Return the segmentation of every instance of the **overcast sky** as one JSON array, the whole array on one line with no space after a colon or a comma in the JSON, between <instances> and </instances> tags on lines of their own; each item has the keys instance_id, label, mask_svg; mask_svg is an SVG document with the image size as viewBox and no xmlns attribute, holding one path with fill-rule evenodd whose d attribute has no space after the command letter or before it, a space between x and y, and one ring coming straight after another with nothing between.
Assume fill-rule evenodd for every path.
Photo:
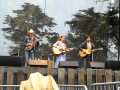
<instances>
[{"instance_id":1,"label":"overcast sky","mask_svg":"<svg viewBox=\"0 0 120 90\"><path fill-rule=\"evenodd\" d=\"M37 5L39 5L41 9L42 8L43 12L45 9L45 13L49 16L54 18L56 23L58 23L56 24L58 25L53 28L51 29L59 33L60 35L63 34L65 35L69 30L69 26L65 25L64 22L72 19L72 15L76 13L78 10L87 9L91 7L95 7L95 10L99 12L99 11L104 12L107 10L107 7L110 0L108 1L103 2L105 3L101 2L96 2L98 3L94 2L97 0L4 0L0 0L0 11L1 9L0 16L0 28L3 28L7 26L4 24L3 24L5 17L5 15L15 16L14 15L12 11L12 10L16 10L21 8L21 4L22 5L25 3L29 3ZM7 47L11 45L13 45L13 43L12 42L8 42L3 36L3 33L0 29L0 55L8 55L8 49ZM45 1L46 1L46 8L45 5ZM98 0L99 1L101 0Z\"/></svg>"}]
</instances>

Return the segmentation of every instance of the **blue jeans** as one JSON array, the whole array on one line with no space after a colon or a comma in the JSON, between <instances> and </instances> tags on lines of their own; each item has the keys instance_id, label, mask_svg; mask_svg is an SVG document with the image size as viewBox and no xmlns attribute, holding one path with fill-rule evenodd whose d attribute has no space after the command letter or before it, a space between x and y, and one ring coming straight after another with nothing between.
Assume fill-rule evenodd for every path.
<instances>
[{"instance_id":1,"label":"blue jeans","mask_svg":"<svg viewBox=\"0 0 120 90\"><path fill-rule=\"evenodd\" d=\"M29 51L25 50L25 59L26 61L30 59L33 60L34 60L34 51L32 50L33 51Z\"/></svg>"},{"instance_id":2,"label":"blue jeans","mask_svg":"<svg viewBox=\"0 0 120 90\"><path fill-rule=\"evenodd\" d=\"M55 68L58 68L60 61L66 61L66 54L61 54L57 56L56 57Z\"/></svg>"}]
</instances>

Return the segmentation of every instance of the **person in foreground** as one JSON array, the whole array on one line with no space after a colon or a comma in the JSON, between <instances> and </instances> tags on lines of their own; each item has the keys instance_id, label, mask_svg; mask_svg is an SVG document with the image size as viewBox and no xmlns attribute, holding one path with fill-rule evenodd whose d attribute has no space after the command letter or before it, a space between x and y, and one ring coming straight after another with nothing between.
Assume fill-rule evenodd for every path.
<instances>
[{"instance_id":1,"label":"person in foreground","mask_svg":"<svg viewBox=\"0 0 120 90\"><path fill-rule=\"evenodd\" d=\"M28 80L22 81L21 82L20 86L20 90L59 90L58 86L55 81L53 77L50 75L44 76L40 73L38 72L34 72L36 73L31 73Z\"/></svg>"}]
</instances>

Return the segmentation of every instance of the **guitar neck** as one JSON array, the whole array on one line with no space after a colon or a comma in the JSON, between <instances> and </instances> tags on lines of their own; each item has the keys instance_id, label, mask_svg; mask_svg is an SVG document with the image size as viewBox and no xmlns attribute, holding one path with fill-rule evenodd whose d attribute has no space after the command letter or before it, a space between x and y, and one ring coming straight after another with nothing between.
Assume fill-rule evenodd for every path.
<instances>
[{"instance_id":1,"label":"guitar neck","mask_svg":"<svg viewBox=\"0 0 120 90\"><path fill-rule=\"evenodd\" d=\"M102 50L104 49L102 48L96 48L98 49L93 49L93 51Z\"/></svg>"}]
</instances>

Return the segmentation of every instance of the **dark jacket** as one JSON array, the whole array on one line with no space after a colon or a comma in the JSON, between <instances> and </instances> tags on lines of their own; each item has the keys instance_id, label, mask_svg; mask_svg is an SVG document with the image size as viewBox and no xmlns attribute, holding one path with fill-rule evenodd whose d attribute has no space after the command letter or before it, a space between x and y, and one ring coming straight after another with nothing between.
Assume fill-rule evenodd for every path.
<instances>
[{"instance_id":1,"label":"dark jacket","mask_svg":"<svg viewBox=\"0 0 120 90\"><path fill-rule=\"evenodd\" d=\"M87 42L85 41L79 45L80 49L80 50L85 49L87 49ZM92 42L91 45L92 43L92 49L96 47L95 46Z\"/></svg>"}]
</instances>

